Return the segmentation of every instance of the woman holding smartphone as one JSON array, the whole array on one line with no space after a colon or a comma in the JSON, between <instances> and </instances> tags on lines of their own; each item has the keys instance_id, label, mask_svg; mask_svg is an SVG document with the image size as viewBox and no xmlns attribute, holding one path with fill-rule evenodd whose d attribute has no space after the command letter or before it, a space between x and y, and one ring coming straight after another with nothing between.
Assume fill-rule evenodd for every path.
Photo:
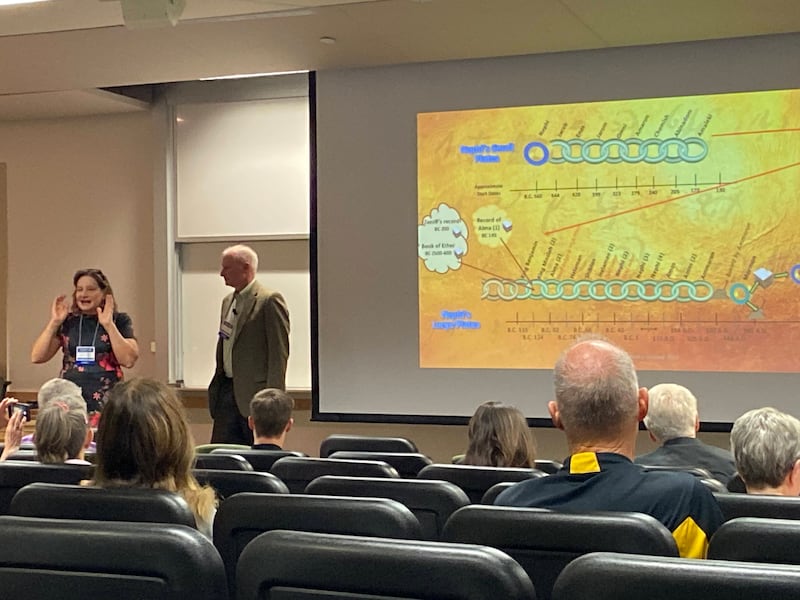
<instances>
[{"instance_id":1,"label":"woman holding smartphone","mask_svg":"<svg viewBox=\"0 0 800 600\"><path fill-rule=\"evenodd\" d=\"M71 304L67 303L66 296L62 295L53 300L49 322L32 346L31 359L34 364L48 362L61 348L63 356L60 376L73 382L80 386L90 414L100 412L108 392L116 382L123 378L122 367L129 368L134 366L138 358L138 345L134 336L132 322L128 314L117 311L111 285L100 269L83 269L76 272L73 278L74 289Z\"/></svg>"}]
</instances>

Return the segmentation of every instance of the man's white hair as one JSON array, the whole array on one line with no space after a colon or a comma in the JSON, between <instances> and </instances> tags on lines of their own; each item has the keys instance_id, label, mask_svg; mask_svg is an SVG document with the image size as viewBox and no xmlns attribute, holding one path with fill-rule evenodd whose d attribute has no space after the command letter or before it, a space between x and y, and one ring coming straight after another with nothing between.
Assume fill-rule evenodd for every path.
<instances>
[{"instance_id":1,"label":"man's white hair","mask_svg":"<svg viewBox=\"0 0 800 600\"><path fill-rule=\"evenodd\" d=\"M258 255L253 249L248 246L241 244L230 246L225 249L222 254L224 256L232 256L237 260L245 264L252 266L253 272L257 272L258 266Z\"/></svg>"},{"instance_id":2,"label":"man's white hair","mask_svg":"<svg viewBox=\"0 0 800 600\"><path fill-rule=\"evenodd\" d=\"M695 427L698 414L697 400L690 390L677 384L667 383L654 386L649 391L649 406L647 414L643 420L646 427L659 443L663 443L672 439L683 437L695 437L696 433Z\"/></svg>"}]
</instances>

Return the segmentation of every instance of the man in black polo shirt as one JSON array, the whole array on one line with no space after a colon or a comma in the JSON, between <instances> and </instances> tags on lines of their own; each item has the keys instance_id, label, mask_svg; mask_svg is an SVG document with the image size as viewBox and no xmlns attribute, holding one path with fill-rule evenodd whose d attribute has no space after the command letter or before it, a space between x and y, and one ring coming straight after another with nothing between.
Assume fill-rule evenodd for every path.
<instances>
[{"instance_id":1,"label":"man in black polo shirt","mask_svg":"<svg viewBox=\"0 0 800 600\"><path fill-rule=\"evenodd\" d=\"M724 519L710 491L693 475L675 472L647 472L632 462L639 423L647 413L648 395L646 388L639 388L633 362L626 352L606 341L587 340L578 342L563 353L555 367L555 399L548 406L554 425L565 432L570 453L561 470L552 476L524 481L501 493L494 504L510 506L535 507L572 512L601 511L629 511L650 514L664 524L675 538L681 557L705 558L708 541Z\"/></svg>"},{"instance_id":2,"label":"man in black polo shirt","mask_svg":"<svg viewBox=\"0 0 800 600\"><path fill-rule=\"evenodd\" d=\"M731 453L727 450L706 444L695 437L700 425L697 400L688 388L675 384L668 383L656 385L649 389L649 407L644 422L651 439L662 445L657 450L635 458L637 464L652 466L698 467L708 470L714 478L725 484L736 474L736 467Z\"/></svg>"}]
</instances>

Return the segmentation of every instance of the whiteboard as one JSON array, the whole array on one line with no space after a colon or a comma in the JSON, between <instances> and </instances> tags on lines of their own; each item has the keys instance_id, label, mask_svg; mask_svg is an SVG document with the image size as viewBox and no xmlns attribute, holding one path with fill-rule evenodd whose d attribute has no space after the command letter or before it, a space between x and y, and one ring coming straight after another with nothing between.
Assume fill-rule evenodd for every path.
<instances>
[{"instance_id":1,"label":"whiteboard","mask_svg":"<svg viewBox=\"0 0 800 600\"><path fill-rule=\"evenodd\" d=\"M188 388L206 388L215 371L215 352L219 327L221 300L233 290L225 285L219 274L220 254L229 243L181 244L181 263L180 286L182 313L181 342L184 386ZM290 353L287 371L287 388L293 390L311 390L310 345L310 293L308 263L308 243L304 240L270 240L248 243L259 255L258 281L268 288L280 292L285 298L290 314Z\"/></svg>"},{"instance_id":2,"label":"whiteboard","mask_svg":"<svg viewBox=\"0 0 800 600\"><path fill-rule=\"evenodd\" d=\"M310 148L308 97L304 96L232 102L189 103L176 105L175 150L176 155L177 241L197 239L251 239L258 236L293 237L308 235L309 227Z\"/></svg>"}]
</instances>

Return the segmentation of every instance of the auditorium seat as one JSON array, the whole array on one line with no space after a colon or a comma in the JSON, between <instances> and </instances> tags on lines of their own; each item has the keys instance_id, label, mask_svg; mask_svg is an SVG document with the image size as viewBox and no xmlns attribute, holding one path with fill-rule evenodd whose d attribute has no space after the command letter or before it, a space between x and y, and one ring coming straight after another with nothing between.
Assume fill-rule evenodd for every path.
<instances>
[{"instance_id":1,"label":"auditorium seat","mask_svg":"<svg viewBox=\"0 0 800 600\"><path fill-rule=\"evenodd\" d=\"M701 479L713 479L714 477L707 469L698 467L690 466L660 465L651 465L641 464L640 466L646 471L673 471L689 473Z\"/></svg>"},{"instance_id":2,"label":"auditorium seat","mask_svg":"<svg viewBox=\"0 0 800 600\"><path fill-rule=\"evenodd\" d=\"M0 589L4 598L23 600L83 600L90 599L143 600L224 600L227 596L224 568L216 549L201 533L184 525L98 521L87 521L1 516L0 524Z\"/></svg>"},{"instance_id":3,"label":"auditorium seat","mask_svg":"<svg viewBox=\"0 0 800 600\"><path fill-rule=\"evenodd\" d=\"M784 565L772 565L732 561L683 559L599 552L579 557L567 566L557 580L552 595L553 600L762 600L767 599L800 600L800 568Z\"/></svg>"},{"instance_id":4,"label":"auditorium seat","mask_svg":"<svg viewBox=\"0 0 800 600\"><path fill-rule=\"evenodd\" d=\"M490 487L481 498L481 504L490 505L494 504L494 502L499 494L519 482L500 482Z\"/></svg>"},{"instance_id":5,"label":"auditorium seat","mask_svg":"<svg viewBox=\"0 0 800 600\"><path fill-rule=\"evenodd\" d=\"M339 434L329 436L322 441L320 448L320 458L326 458L334 452L343 451L396 452L418 453L418 449L413 442L405 438Z\"/></svg>"},{"instance_id":6,"label":"auditorium seat","mask_svg":"<svg viewBox=\"0 0 800 600\"><path fill-rule=\"evenodd\" d=\"M208 453L206 454L199 454L195 456L194 468L199 469L212 469L229 470L250 471L254 470L251 464L243 457L237 454L220 454Z\"/></svg>"},{"instance_id":7,"label":"auditorium seat","mask_svg":"<svg viewBox=\"0 0 800 600\"><path fill-rule=\"evenodd\" d=\"M442 541L486 545L500 549L515 559L525 569L535 586L539 600L547 600L558 575L568 563L581 555L595 551L609 551L678 557L677 545L667 528L651 516L638 513L608 512L584 513L562 513L539 509L472 505L460 509L452 515L446 524L442 536Z\"/></svg>"},{"instance_id":8,"label":"auditorium seat","mask_svg":"<svg viewBox=\"0 0 800 600\"><path fill-rule=\"evenodd\" d=\"M223 500L235 494L242 492L284 494L289 493L287 486L277 477L270 473L250 471L229 471L213 469L194 469L193 473L196 479L202 484L211 486L215 491L219 499Z\"/></svg>"},{"instance_id":9,"label":"auditorium seat","mask_svg":"<svg viewBox=\"0 0 800 600\"><path fill-rule=\"evenodd\" d=\"M725 522L713 535L709 545L708 558L741 561L791 564L800 565L800 521L787 519L741 517Z\"/></svg>"},{"instance_id":10,"label":"auditorium seat","mask_svg":"<svg viewBox=\"0 0 800 600\"><path fill-rule=\"evenodd\" d=\"M241 450L225 448L211 450L212 455L221 454L227 455L229 454L241 456L250 463L254 471L265 472L269 472L273 464L279 459L288 456L304 457L306 455L301 452L288 451L262 450L252 450L254 449Z\"/></svg>"},{"instance_id":11,"label":"auditorium seat","mask_svg":"<svg viewBox=\"0 0 800 600\"><path fill-rule=\"evenodd\" d=\"M284 457L275 462L270 471L282 480L288 487L291 493L303 493L307 485L313 480L324 475L334 475L364 477L376 477L399 478L397 471L386 463L381 461L363 461L305 457Z\"/></svg>"},{"instance_id":12,"label":"auditorium seat","mask_svg":"<svg viewBox=\"0 0 800 600\"><path fill-rule=\"evenodd\" d=\"M438 479L452 482L462 488L473 503L480 503L487 490L497 483L507 481L521 481L532 478L547 476L542 471L528 468L505 468L447 464L432 464L422 469L418 475L419 479Z\"/></svg>"},{"instance_id":13,"label":"auditorium seat","mask_svg":"<svg viewBox=\"0 0 800 600\"><path fill-rule=\"evenodd\" d=\"M277 529L282 529L396 538L419 539L421 535L419 522L409 509L398 502L389 499L327 496L280 495L241 493L228 498L220 506L214 521L213 538L225 565L232 597L235 597L235 582L236 564L242 551L248 543L261 533ZM302 560L294 566L299 570L305 570L305 565L312 564Z\"/></svg>"},{"instance_id":14,"label":"auditorium seat","mask_svg":"<svg viewBox=\"0 0 800 600\"><path fill-rule=\"evenodd\" d=\"M497 550L479 546L371 538L290 531L273 531L257 537L243 552L237 570L239 600L295 599L314 600L394 600L398 599L485 600L536 600L534 588L524 572L512 559ZM313 568L298 568L298 565L313 565Z\"/></svg>"},{"instance_id":15,"label":"auditorium seat","mask_svg":"<svg viewBox=\"0 0 800 600\"><path fill-rule=\"evenodd\" d=\"M399 452L375 452L353 451L335 451L328 458L350 460L376 460L385 462L397 470L401 478L415 478L421 469L428 465L432 464L431 459L421 453Z\"/></svg>"},{"instance_id":16,"label":"auditorium seat","mask_svg":"<svg viewBox=\"0 0 800 600\"><path fill-rule=\"evenodd\" d=\"M77 484L83 480L92 478L93 466L89 465L59 464L44 464L36 462L22 461L6 461L0 463L0 514L6 514L17 491L26 485L38 482L72 484Z\"/></svg>"},{"instance_id":17,"label":"auditorium seat","mask_svg":"<svg viewBox=\"0 0 800 600\"><path fill-rule=\"evenodd\" d=\"M750 494L728 493L715 493L714 495L722 511L725 520L730 520L739 517L758 517L767 518L800 519L800 498L796 497L762 495Z\"/></svg>"},{"instance_id":18,"label":"auditorium seat","mask_svg":"<svg viewBox=\"0 0 800 600\"><path fill-rule=\"evenodd\" d=\"M305 490L306 494L391 498L407 506L420 522L423 539L435 541L440 539L441 533L448 518L456 510L470 503L466 493L457 486L449 482L433 480L347 477L341 476L322 476L312 481Z\"/></svg>"},{"instance_id":19,"label":"auditorium seat","mask_svg":"<svg viewBox=\"0 0 800 600\"><path fill-rule=\"evenodd\" d=\"M41 483L34 483L25 486L16 493L10 505L9 514L19 516L85 520L153 522L180 524L195 528L195 518L185 499L176 493L164 490L132 488L104 488L76 485Z\"/></svg>"},{"instance_id":20,"label":"auditorium seat","mask_svg":"<svg viewBox=\"0 0 800 600\"><path fill-rule=\"evenodd\" d=\"M557 461L545 459L536 459L534 462L534 468L535 468L549 475L555 473L563 467L562 463Z\"/></svg>"}]
</instances>

